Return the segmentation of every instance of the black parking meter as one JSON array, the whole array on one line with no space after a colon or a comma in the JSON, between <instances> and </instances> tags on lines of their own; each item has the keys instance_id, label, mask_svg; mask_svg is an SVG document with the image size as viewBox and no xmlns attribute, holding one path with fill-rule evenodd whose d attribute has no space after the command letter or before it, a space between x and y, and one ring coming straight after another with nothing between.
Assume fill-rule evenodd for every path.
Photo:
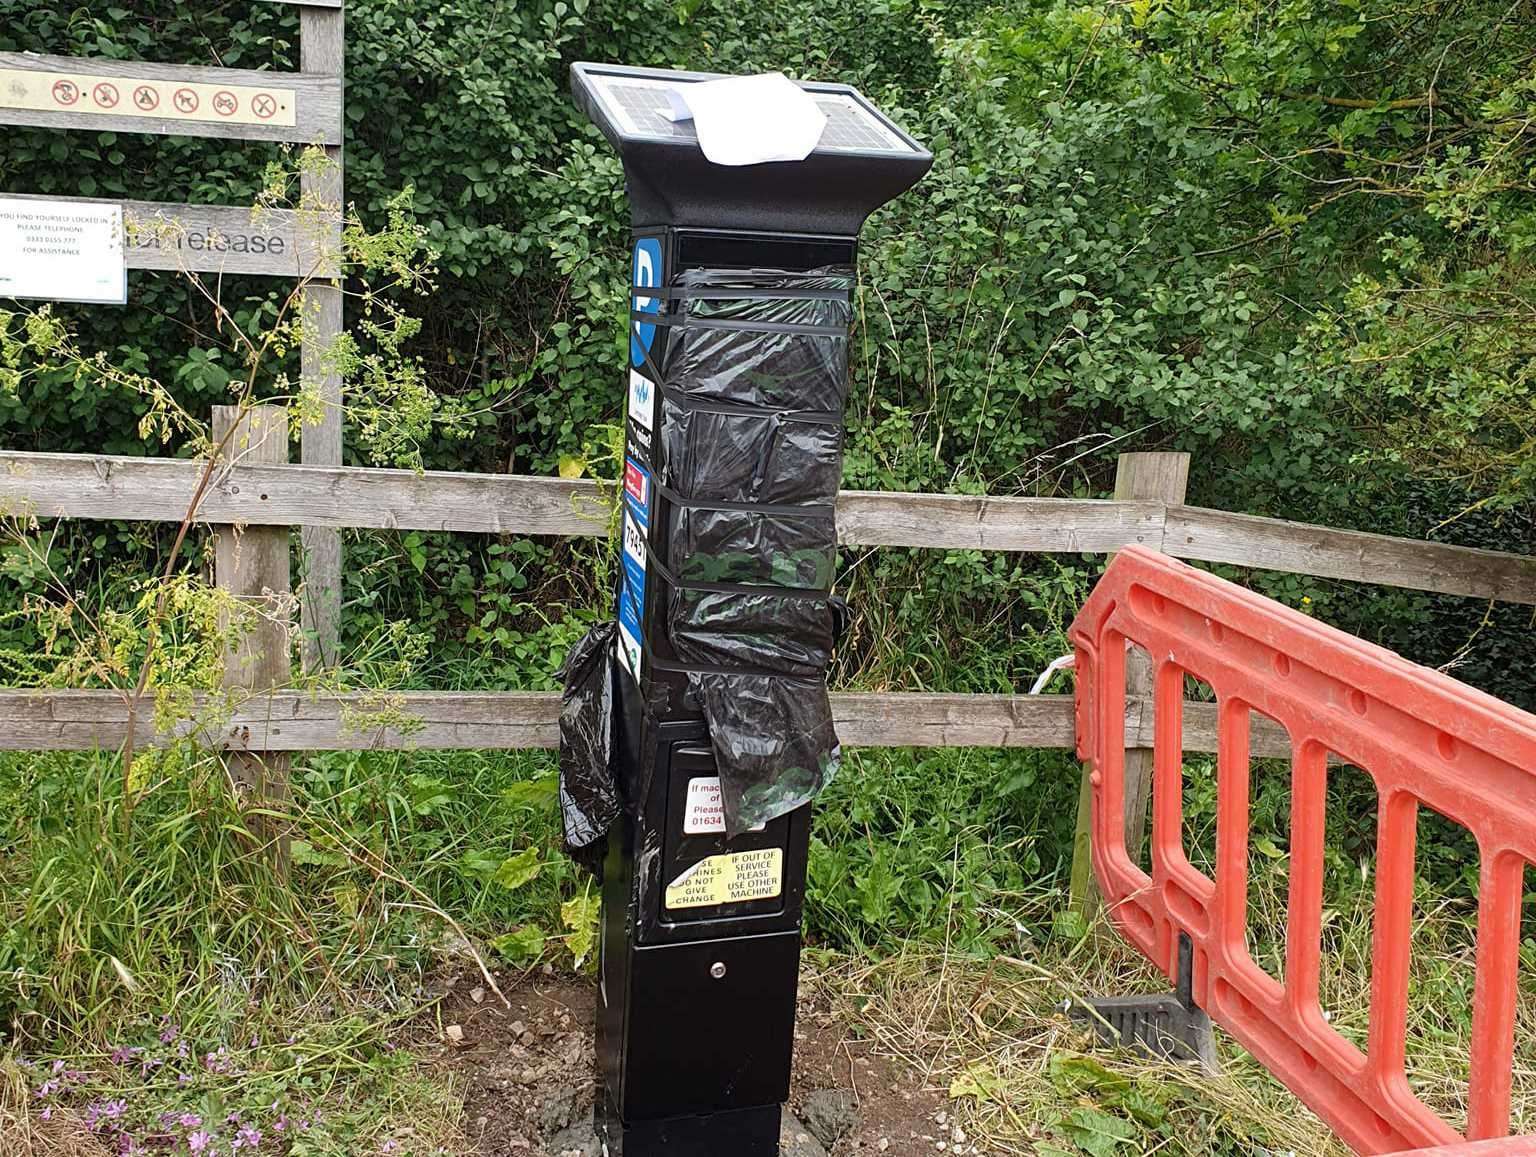
<instances>
[{"instance_id":1,"label":"black parking meter","mask_svg":"<svg viewBox=\"0 0 1536 1157\"><path fill-rule=\"evenodd\" d=\"M572 67L572 91L623 159L633 224L629 391L622 489L622 554L617 623L588 637L569 662L562 732L562 791L568 846L602 868L597 1126L609 1157L770 1157L778 1151L781 1106L789 1090L811 798L836 769L838 754L824 675L843 617L831 590L856 239L867 215L920 179L933 158L851 87L803 83L828 121L818 146L805 160L725 167L706 159L692 122L669 116L669 89L717 76L580 63Z\"/></svg>"}]
</instances>

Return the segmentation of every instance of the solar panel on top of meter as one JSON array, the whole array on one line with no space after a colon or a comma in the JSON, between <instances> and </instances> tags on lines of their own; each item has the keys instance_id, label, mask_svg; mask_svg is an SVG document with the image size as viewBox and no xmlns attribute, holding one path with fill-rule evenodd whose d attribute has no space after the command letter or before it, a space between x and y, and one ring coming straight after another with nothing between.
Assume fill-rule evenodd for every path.
<instances>
[{"instance_id":1,"label":"solar panel on top of meter","mask_svg":"<svg viewBox=\"0 0 1536 1157\"><path fill-rule=\"evenodd\" d=\"M621 131L633 136L681 140L696 140L696 132L691 121L674 121L667 115L670 107L667 90L680 82L639 77L599 76L593 78ZM829 120L818 145L819 150L911 153L915 151L849 95L837 93L812 93L813 98Z\"/></svg>"}]
</instances>

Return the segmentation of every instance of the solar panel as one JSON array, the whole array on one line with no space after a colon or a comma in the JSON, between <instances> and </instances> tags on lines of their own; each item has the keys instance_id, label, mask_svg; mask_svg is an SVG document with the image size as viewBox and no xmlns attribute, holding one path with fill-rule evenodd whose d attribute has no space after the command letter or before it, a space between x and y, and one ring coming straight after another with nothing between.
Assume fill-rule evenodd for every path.
<instances>
[{"instance_id":1,"label":"solar panel","mask_svg":"<svg viewBox=\"0 0 1536 1157\"><path fill-rule=\"evenodd\" d=\"M665 140L697 140L693 121L672 121L669 116L668 90L679 83L696 83L637 77L598 75L592 78L617 127L626 135ZM813 99L829 120L818 145L818 151L912 153L913 149L853 97L844 93L813 93Z\"/></svg>"}]
</instances>

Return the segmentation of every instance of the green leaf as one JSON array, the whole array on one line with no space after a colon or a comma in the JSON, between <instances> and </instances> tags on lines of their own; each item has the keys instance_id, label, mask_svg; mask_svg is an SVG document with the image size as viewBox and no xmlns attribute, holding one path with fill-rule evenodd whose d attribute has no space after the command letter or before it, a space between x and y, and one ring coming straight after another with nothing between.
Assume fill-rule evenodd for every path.
<instances>
[{"instance_id":1,"label":"green leaf","mask_svg":"<svg viewBox=\"0 0 1536 1157\"><path fill-rule=\"evenodd\" d=\"M539 850L535 847L529 847L515 856L504 860L496 871L495 879L498 884L510 890L522 887L537 877L544 866L540 859Z\"/></svg>"},{"instance_id":2,"label":"green leaf","mask_svg":"<svg viewBox=\"0 0 1536 1157\"><path fill-rule=\"evenodd\" d=\"M490 946L515 966L525 966L534 962L542 955L546 940L544 932L535 924L528 924L493 939Z\"/></svg>"},{"instance_id":3,"label":"green leaf","mask_svg":"<svg viewBox=\"0 0 1536 1157\"><path fill-rule=\"evenodd\" d=\"M975 1098L978 1102L1001 1101L1005 1090L1004 1082L992 1069L980 1064L972 1064L952 1079L948 1094L951 1099L969 1096Z\"/></svg>"},{"instance_id":4,"label":"green leaf","mask_svg":"<svg viewBox=\"0 0 1536 1157\"><path fill-rule=\"evenodd\" d=\"M591 955L596 941L597 922L601 908L601 896L585 890L582 895L565 902L561 907L561 915L564 926L570 930L563 940L572 955L575 967L580 968Z\"/></svg>"},{"instance_id":5,"label":"green leaf","mask_svg":"<svg viewBox=\"0 0 1536 1157\"><path fill-rule=\"evenodd\" d=\"M514 807L541 809L551 807L557 802L559 786L557 776L547 775L539 778L513 783L502 791L502 799Z\"/></svg>"}]
</instances>

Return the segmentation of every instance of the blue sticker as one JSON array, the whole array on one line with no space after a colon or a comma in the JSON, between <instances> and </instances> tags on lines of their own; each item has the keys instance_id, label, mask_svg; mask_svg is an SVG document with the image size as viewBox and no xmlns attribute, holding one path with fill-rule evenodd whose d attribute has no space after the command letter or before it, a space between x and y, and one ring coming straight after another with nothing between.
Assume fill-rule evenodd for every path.
<instances>
[{"instance_id":1,"label":"blue sticker","mask_svg":"<svg viewBox=\"0 0 1536 1157\"><path fill-rule=\"evenodd\" d=\"M623 665L637 682L640 678L647 564L647 546L651 472L634 457L626 456L623 481L622 546L623 579L620 589L617 609Z\"/></svg>"},{"instance_id":2,"label":"blue sticker","mask_svg":"<svg viewBox=\"0 0 1536 1157\"><path fill-rule=\"evenodd\" d=\"M634 312L653 314L660 313L661 302L659 298L634 295L634 287L659 287L662 262L661 242L656 238L639 238L635 243L632 258L632 308ZM634 366L642 366L655 340L656 325L631 320L631 359Z\"/></svg>"}]
</instances>

